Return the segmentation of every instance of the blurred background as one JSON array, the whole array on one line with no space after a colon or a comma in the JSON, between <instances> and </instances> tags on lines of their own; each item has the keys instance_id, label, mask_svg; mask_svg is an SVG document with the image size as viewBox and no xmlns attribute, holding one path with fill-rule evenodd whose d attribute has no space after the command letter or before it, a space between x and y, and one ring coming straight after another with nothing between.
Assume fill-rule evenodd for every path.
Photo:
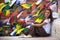
<instances>
[{"instance_id":1,"label":"blurred background","mask_svg":"<svg viewBox=\"0 0 60 40\"><path fill-rule=\"evenodd\" d=\"M57 11L58 11L59 14L59 18L53 22L53 28L52 31L53 31L52 36L49 37L38 37L38 38L35 38L35 37L34 38L30 38L30 37L27 38L27 37L24 38L24 37L22 38L20 36L2 36L2 37L0 36L0 40L60 40L60 25L59 24L60 23L60 0L58 0L58 3L59 3ZM11 0L0 0L0 4L1 2L7 2ZM37 0L34 0L34 1L37 1ZM55 22L56 22L56 25L55 25ZM56 28L54 29L54 28ZM33 0L32 0L33 1ZM53 30L54 30L54 31Z\"/></svg>"}]
</instances>

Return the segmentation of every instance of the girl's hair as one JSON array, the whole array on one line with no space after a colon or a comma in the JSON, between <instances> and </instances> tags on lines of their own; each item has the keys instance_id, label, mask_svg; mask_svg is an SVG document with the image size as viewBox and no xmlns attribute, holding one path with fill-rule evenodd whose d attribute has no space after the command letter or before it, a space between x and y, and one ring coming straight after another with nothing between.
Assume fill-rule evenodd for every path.
<instances>
[{"instance_id":1,"label":"girl's hair","mask_svg":"<svg viewBox=\"0 0 60 40\"><path fill-rule=\"evenodd\" d=\"M48 18L50 18L51 21L50 22L54 21L53 20L52 14L52 10L50 9L45 9L50 11L50 14Z\"/></svg>"}]
</instances>

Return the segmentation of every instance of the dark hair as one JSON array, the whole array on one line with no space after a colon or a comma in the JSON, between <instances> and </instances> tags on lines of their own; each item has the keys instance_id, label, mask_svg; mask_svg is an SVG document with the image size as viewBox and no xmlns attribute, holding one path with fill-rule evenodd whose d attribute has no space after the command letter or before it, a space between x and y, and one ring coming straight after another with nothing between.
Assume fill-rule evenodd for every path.
<instances>
[{"instance_id":1,"label":"dark hair","mask_svg":"<svg viewBox=\"0 0 60 40\"><path fill-rule=\"evenodd\" d=\"M50 11L50 14L48 18L50 18L52 23L53 19L52 14L52 10L50 9L45 9Z\"/></svg>"}]
</instances>

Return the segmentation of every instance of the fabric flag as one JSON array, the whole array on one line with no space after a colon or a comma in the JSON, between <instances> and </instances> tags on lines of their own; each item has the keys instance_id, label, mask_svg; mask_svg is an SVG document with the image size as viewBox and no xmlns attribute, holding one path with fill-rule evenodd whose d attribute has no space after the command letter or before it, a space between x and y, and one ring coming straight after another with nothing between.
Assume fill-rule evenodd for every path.
<instances>
[{"instance_id":1,"label":"fabric flag","mask_svg":"<svg viewBox=\"0 0 60 40\"><path fill-rule=\"evenodd\" d=\"M51 3L53 0L50 0Z\"/></svg>"},{"instance_id":2,"label":"fabric flag","mask_svg":"<svg viewBox=\"0 0 60 40\"><path fill-rule=\"evenodd\" d=\"M14 31L9 34L12 36L16 35L16 33L18 29L15 29Z\"/></svg>"},{"instance_id":3,"label":"fabric flag","mask_svg":"<svg viewBox=\"0 0 60 40\"><path fill-rule=\"evenodd\" d=\"M10 5L9 3L10 8L16 1L17 0L13 0L11 3Z\"/></svg>"},{"instance_id":4,"label":"fabric flag","mask_svg":"<svg viewBox=\"0 0 60 40\"><path fill-rule=\"evenodd\" d=\"M31 23L27 26L25 27L23 32L26 33L29 29L34 23L33 22Z\"/></svg>"},{"instance_id":5,"label":"fabric flag","mask_svg":"<svg viewBox=\"0 0 60 40\"><path fill-rule=\"evenodd\" d=\"M33 5L31 4L22 4L21 6L24 8L28 9Z\"/></svg>"},{"instance_id":6,"label":"fabric flag","mask_svg":"<svg viewBox=\"0 0 60 40\"><path fill-rule=\"evenodd\" d=\"M16 34L21 34L21 32L25 29L23 28L19 30L18 30Z\"/></svg>"},{"instance_id":7,"label":"fabric flag","mask_svg":"<svg viewBox=\"0 0 60 40\"><path fill-rule=\"evenodd\" d=\"M6 4L2 4L4 5L0 7L0 14L5 6L6 8Z\"/></svg>"},{"instance_id":8,"label":"fabric flag","mask_svg":"<svg viewBox=\"0 0 60 40\"><path fill-rule=\"evenodd\" d=\"M26 0L16 0L16 4L18 7L18 5L26 3Z\"/></svg>"},{"instance_id":9,"label":"fabric flag","mask_svg":"<svg viewBox=\"0 0 60 40\"><path fill-rule=\"evenodd\" d=\"M16 27L16 29L21 29L22 28L20 24L17 24Z\"/></svg>"},{"instance_id":10,"label":"fabric flag","mask_svg":"<svg viewBox=\"0 0 60 40\"><path fill-rule=\"evenodd\" d=\"M10 10L6 10L6 14L5 14L8 19L10 16Z\"/></svg>"},{"instance_id":11,"label":"fabric flag","mask_svg":"<svg viewBox=\"0 0 60 40\"><path fill-rule=\"evenodd\" d=\"M34 22L40 23L44 20L43 19L39 19L39 18Z\"/></svg>"},{"instance_id":12,"label":"fabric flag","mask_svg":"<svg viewBox=\"0 0 60 40\"><path fill-rule=\"evenodd\" d=\"M56 2L56 3L50 6L50 9L54 11L58 5L58 2Z\"/></svg>"},{"instance_id":13,"label":"fabric flag","mask_svg":"<svg viewBox=\"0 0 60 40\"><path fill-rule=\"evenodd\" d=\"M4 3L0 3L0 7L4 5Z\"/></svg>"},{"instance_id":14,"label":"fabric flag","mask_svg":"<svg viewBox=\"0 0 60 40\"><path fill-rule=\"evenodd\" d=\"M33 16L38 16L41 10L38 10L36 14Z\"/></svg>"},{"instance_id":15,"label":"fabric flag","mask_svg":"<svg viewBox=\"0 0 60 40\"><path fill-rule=\"evenodd\" d=\"M46 14L42 14L38 17L41 19L43 19L45 15Z\"/></svg>"},{"instance_id":16,"label":"fabric flag","mask_svg":"<svg viewBox=\"0 0 60 40\"><path fill-rule=\"evenodd\" d=\"M44 17L45 17L45 14L41 14L35 22L40 23L42 22Z\"/></svg>"},{"instance_id":17,"label":"fabric flag","mask_svg":"<svg viewBox=\"0 0 60 40\"><path fill-rule=\"evenodd\" d=\"M26 27L23 32L26 33L27 32L29 28Z\"/></svg>"},{"instance_id":18,"label":"fabric flag","mask_svg":"<svg viewBox=\"0 0 60 40\"><path fill-rule=\"evenodd\" d=\"M38 0L36 3L36 5L39 5L42 1L43 0Z\"/></svg>"}]
</instances>

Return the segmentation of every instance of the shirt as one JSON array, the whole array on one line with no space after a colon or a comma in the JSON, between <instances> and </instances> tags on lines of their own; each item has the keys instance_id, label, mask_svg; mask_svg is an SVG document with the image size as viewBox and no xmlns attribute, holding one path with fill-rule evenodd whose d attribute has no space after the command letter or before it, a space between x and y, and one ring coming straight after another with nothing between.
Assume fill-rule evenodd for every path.
<instances>
[{"instance_id":1,"label":"shirt","mask_svg":"<svg viewBox=\"0 0 60 40\"><path fill-rule=\"evenodd\" d=\"M47 24L43 26L43 27L47 34L50 34L50 30L51 26L50 23L50 19L46 19L43 21L47 23Z\"/></svg>"}]
</instances>

